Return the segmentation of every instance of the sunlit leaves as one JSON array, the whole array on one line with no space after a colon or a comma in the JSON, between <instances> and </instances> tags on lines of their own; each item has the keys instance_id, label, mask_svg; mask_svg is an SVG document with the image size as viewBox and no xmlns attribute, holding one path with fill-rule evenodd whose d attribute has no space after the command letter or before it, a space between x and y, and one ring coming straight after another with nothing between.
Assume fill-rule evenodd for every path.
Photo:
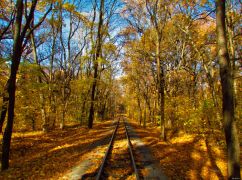
<instances>
[{"instance_id":1,"label":"sunlit leaves","mask_svg":"<svg viewBox=\"0 0 242 180\"><path fill-rule=\"evenodd\" d=\"M74 5L70 3L67 2L63 4L62 7L63 8L70 12L72 12L76 9L75 5Z\"/></svg>"},{"instance_id":2,"label":"sunlit leaves","mask_svg":"<svg viewBox=\"0 0 242 180\"><path fill-rule=\"evenodd\" d=\"M36 9L37 10L41 12L43 12L47 9L45 8L48 8L51 4L52 3L54 2L51 0L40 0L42 1L38 1Z\"/></svg>"}]
</instances>

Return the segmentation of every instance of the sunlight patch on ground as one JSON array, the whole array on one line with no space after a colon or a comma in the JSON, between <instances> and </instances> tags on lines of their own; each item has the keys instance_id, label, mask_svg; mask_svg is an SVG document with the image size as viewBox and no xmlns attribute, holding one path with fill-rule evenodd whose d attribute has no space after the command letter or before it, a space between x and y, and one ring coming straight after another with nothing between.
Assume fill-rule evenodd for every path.
<instances>
[{"instance_id":1,"label":"sunlight patch on ground","mask_svg":"<svg viewBox=\"0 0 242 180\"><path fill-rule=\"evenodd\" d=\"M176 143L188 143L193 141L194 140L194 136L189 134L185 134L185 135L178 137L173 138L171 141L171 143L175 144Z\"/></svg>"},{"instance_id":2,"label":"sunlight patch on ground","mask_svg":"<svg viewBox=\"0 0 242 180\"><path fill-rule=\"evenodd\" d=\"M205 167L202 167L201 173L202 177L205 177L211 179L216 180L219 178L215 176L217 175L215 174L213 174L215 173L211 171L211 167L207 166L203 166Z\"/></svg>"},{"instance_id":3,"label":"sunlight patch on ground","mask_svg":"<svg viewBox=\"0 0 242 180\"><path fill-rule=\"evenodd\" d=\"M198 152L194 151L196 152L192 152L191 157L195 160L200 161L202 157L201 156Z\"/></svg>"},{"instance_id":4,"label":"sunlight patch on ground","mask_svg":"<svg viewBox=\"0 0 242 180\"><path fill-rule=\"evenodd\" d=\"M14 132L12 135L13 138L24 137L35 136L39 136L44 134L44 132L42 131L33 131L29 132Z\"/></svg>"},{"instance_id":5,"label":"sunlight patch on ground","mask_svg":"<svg viewBox=\"0 0 242 180\"><path fill-rule=\"evenodd\" d=\"M154 155L159 161L163 171L168 177L172 177L172 179L179 179L182 177L186 179L227 179L227 164L225 152L223 146L219 146L215 137L210 134L190 134L180 133L170 138L168 137L167 143L161 140L157 141L157 137L159 137L159 129L155 128L151 129L145 129L139 126L135 125L134 126L137 132L143 139L145 139L144 143L151 148ZM221 131L220 134L216 134L216 138L221 135Z\"/></svg>"},{"instance_id":6,"label":"sunlight patch on ground","mask_svg":"<svg viewBox=\"0 0 242 180\"><path fill-rule=\"evenodd\" d=\"M67 148L72 146L75 144L66 144L59 146L55 147L52 149L51 149L48 151L49 153L52 152L65 148Z\"/></svg>"},{"instance_id":7,"label":"sunlight patch on ground","mask_svg":"<svg viewBox=\"0 0 242 180\"><path fill-rule=\"evenodd\" d=\"M86 154L90 157L94 156L95 152L100 151L99 147L104 144L103 142L107 137L111 136L113 125L109 122L105 122L101 123L95 123L93 130L88 130L87 128L78 126L68 127L63 130L57 129L52 131L48 133L44 133L40 131L25 133L13 133L13 137L12 141L10 161L10 168L6 171L0 174L0 179L57 179L61 177L73 167L81 162ZM89 157L86 156L85 159Z\"/></svg>"},{"instance_id":8,"label":"sunlight patch on ground","mask_svg":"<svg viewBox=\"0 0 242 180\"><path fill-rule=\"evenodd\" d=\"M191 179L197 179L197 174L196 170L192 170L188 171L186 176L190 178Z\"/></svg>"}]
</instances>

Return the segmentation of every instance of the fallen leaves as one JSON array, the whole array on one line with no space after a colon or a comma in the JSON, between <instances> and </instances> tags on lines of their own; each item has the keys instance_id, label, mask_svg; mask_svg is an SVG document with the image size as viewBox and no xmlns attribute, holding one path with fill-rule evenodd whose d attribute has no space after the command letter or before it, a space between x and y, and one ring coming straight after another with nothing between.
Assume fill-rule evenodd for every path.
<instances>
[{"instance_id":1,"label":"fallen leaves","mask_svg":"<svg viewBox=\"0 0 242 180\"><path fill-rule=\"evenodd\" d=\"M0 179L57 179L61 177L77 164L84 160L87 156L84 155L91 152L95 152L96 148L100 147L100 142L107 137L111 135L112 131L110 131L113 127L111 121L106 121L101 123L95 124L94 128L91 130L82 127L76 128L68 128L64 130L54 130L53 132L45 133L40 132L16 133L13 134L13 139L11 147L10 162L10 168L0 174Z\"/></svg>"},{"instance_id":2,"label":"fallen leaves","mask_svg":"<svg viewBox=\"0 0 242 180\"><path fill-rule=\"evenodd\" d=\"M161 141L156 137L159 137L159 129L150 127L144 129L137 125L132 122L132 125L137 133L142 139L145 144L150 148L153 154L159 161L163 171L170 179L226 179L227 175L227 162L225 154L223 147L219 146L213 138L214 137L207 137L196 134L187 134L183 133L176 137L171 138L168 142Z\"/></svg>"},{"instance_id":3,"label":"fallen leaves","mask_svg":"<svg viewBox=\"0 0 242 180\"><path fill-rule=\"evenodd\" d=\"M86 160L91 159L92 163L87 168L87 173L94 175L100 165L113 129L112 121L95 124L94 129L90 130L82 127L76 128L69 128L63 131L58 130L45 134L41 132L27 133L14 133L12 144L11 153L10 168L0 174L0 179L62 179L70 170ZM163 171L170 179L226 179L227 174L226 157L224 152L219 145L212 137L208 138L200 135L192 134L181 134L177 137L172 138L167 142L159 141L159 129L147 127L147 129L140 128L140 126L132 124L136 131L143 141L151 150L154 156L159 161ZM126 144L120 138L117 147L114 147L114 152L123 154L121 150ZM130 173L127 178L133 179Z\"/></svg>"}]
</instances>

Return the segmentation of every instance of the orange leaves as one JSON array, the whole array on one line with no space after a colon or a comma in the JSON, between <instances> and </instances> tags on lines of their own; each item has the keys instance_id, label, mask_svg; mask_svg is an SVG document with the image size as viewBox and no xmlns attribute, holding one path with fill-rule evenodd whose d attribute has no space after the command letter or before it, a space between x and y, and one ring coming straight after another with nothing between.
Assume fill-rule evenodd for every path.
<instances>
[{"instance_id":1,"label":"orange leaves","mask_svg":"<svg viewBox=\"0 0 242 180\"><path fill-rule=\"evenodd\" d=\"M72 12L76 9L75 5L74 5L70 3L66 2L67 3L64 3L62 7L67 10L67 11Z\"/></svg>"},{"instance_id":2,"label":"orange leaves","mask_svg":"<svg viewBox=\"0 0 242 180\"><path fill-rule=\"evenodd\" d=\"M209 0L182 0L181 3L182 6L186 8L188 8L190 6L191 7L195 7L198 3L200 6L204 6L208 1Z\"/></svg>"},{"instance_id":3,"label":"orange leaves","mask_svg":"<svg viewBox=\"0 0 242 180\"><path fill-rule=\"evenodd\" d=\"M123 29L119 34L122 36L127 36L138 33L135 31L137 30L132 27L127 27Z\"/></svg>"},{"instance_id":4,"label":"orange leaves","mask_svg":"<svg viewBox=\"0 0 242 180\"><path fill-rule=\"evenodd\" d=\"M77 128L71 127L64 131L56 130L46 134L40 131L35 132L19 133L14 133L13 137L11 153L11 168L7 171L0 174L0 179L12 178L13 179L57 179L62 176L79 162L87 158L88 157L84 155L89 153L90 157L95 156L100 159L99 157L95 155L95 151L103 151L100 148L102 144L105 144L104 139L113 132L108 129L113 126L111 121L104 123L100 124L96 124L93 130L88 131L84 128L78 127Z\"/></svg>"},{"instance_id":5,"label":"orange leaves","mask_svg":"<svg viewBox=\"0 0 242 180\"><path fill-rule=\"evenodd\" d=\"M207 140L203 137L199 135L193 134L182 134L176 135L167 142L159 142L155 141L159 135L158 129L153 128L143 129L136 126L135 129L144 141L145 145L150 147L155 157L159 159L160 165L165 174L169 177L173 179L179 179L182 177L185 179L226 179L227 173L225 152L222 149L223 147L217 145L213 135L208 133L209 140ZM221 132L216 131L216 137L219 133L222 136ZM150 143L152 140L156 143Z\"/></svg>"}]
</instances>

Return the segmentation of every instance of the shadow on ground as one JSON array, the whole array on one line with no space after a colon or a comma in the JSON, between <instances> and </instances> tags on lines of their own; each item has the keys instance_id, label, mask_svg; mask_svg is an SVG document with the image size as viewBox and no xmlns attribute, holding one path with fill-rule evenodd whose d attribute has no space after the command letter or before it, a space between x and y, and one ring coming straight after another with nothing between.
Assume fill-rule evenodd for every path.
<instances>
[{"instance_id":1,"label":"shadow on ground","mask_svg":"<svg viewBox=\"0 0 242 180\"><path fill-rule=\"evenodd\" d=\"M222 150L217 148L215 144L210 138L195 134L191 135L184 135L180 137L174 137L168 142L163 142L159 140L159 133L157 129L153 128L141 128L138 124L131 123L135 130L138 136L143 140L144 144L148 146L151 150L155 158L158 159L164 173L171 179L177 179L175 180L184 179L217 179L222 180L227 179L226 159L225 154Z\"/></svg>"},{"instance_id":2,"label":"shadow on ground","mask_svg":"<svg viewBox=\"0 0 242 180\"><path fill-rule=\"evenodd\" d=\"M99 146L107 145L110 137L112 133L113 125L114 124L110 121L98 124L95 124L93 129L89 130L85 128L78 127L74 127L66 129L62 131L58 130L45 134L36 135L24 137L17 137L13 138L10 158L10 168L0 174L0 179L55 179L62 176L70 169L82 161L83 156L87 153L93 150Z\"/></svg>"}]
</instances>

